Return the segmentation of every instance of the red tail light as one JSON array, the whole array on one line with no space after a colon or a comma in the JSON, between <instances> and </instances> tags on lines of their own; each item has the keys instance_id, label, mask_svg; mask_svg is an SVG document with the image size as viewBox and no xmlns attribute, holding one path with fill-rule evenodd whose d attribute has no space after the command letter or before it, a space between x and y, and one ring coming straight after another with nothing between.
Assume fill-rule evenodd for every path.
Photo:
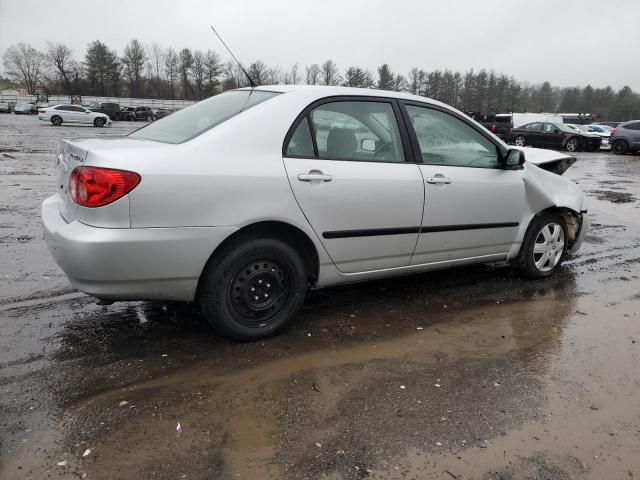
<instances>
[{"instance_id":1,"label":"red tail light","mask_svg":"<svg viewBox=\"0 0 640 480\"><path fill-rule=\"evenodd\" d=\"M496 125L494 124L492 124L491 128L491 132L494 133L496 132Z\"/></svg>"},{"instance_id":2,"label":"red tail light","mask_svg":"<svg viewBox=\"0 0 640 480\"><path fill-rule=\"evenodd\" d=\"M615 136L616 130L616 128L614 127L611 132L610 136Z\"/></svg>"},{"instance_id":3,"label":"red tail light","mask_svg":"<svg viewBox=\"0 0 640 480\"><path fill-rule=\"evenodd\" d=\"M70 181L69 190L72 201L82 206L91 208L100 207L111 203L119 199L134 189L140 182L141 178L139 174L128 171L95 167L76 167L71 174Z\"/></svg>"}]
</instances>

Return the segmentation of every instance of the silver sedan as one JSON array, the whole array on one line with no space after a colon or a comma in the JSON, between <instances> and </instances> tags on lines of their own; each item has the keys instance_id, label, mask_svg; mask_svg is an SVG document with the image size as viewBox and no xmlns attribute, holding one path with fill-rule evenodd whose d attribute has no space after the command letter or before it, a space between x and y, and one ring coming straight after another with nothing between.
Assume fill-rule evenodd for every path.
<instances>
[{"instance_id":1,"label":"silver sedan","mask_svg":"<svg viewBox=\"0 0 640 480\"><path fill-rule=\"evenodd\" d=\"M481 262L509 261L531 279L553 275L567 254L577 251L589 227L582 191L561 175L576 159L548 150L511 148L464 114L442 103L403 93L335 87L286 86L239 89L215 96L151 124L124 138L66 140L60 145L56 161L57 192L43 203L42 215L48 248L75 288L101 299L198 301L211 325L229 337L245 340L268 336L283 328L302 307L307 289Z\"/></svg>"}]
</instances>

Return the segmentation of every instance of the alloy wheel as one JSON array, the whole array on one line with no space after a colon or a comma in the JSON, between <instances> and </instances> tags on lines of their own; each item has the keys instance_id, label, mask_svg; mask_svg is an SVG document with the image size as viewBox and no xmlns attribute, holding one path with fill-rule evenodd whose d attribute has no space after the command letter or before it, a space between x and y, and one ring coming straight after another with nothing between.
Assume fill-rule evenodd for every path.
<instances>
[{"instance_id":1,"label":"alloy wheel","mask_svg":"<svg viewBox=\"0 0 640 480\"><path fill-rule=\"evenodd\" d=\"M517 136L515 140L515 145L521 147L525 146L526 142L524 136Z\"/></svg>"},{"instance_id":2,"label":"alloy wheel","mask_svg":"<svg viewBox=\"0 0 640 480\"><path fill-rule=\"evenodd\" d=\"M565 236L563 228L557 223L548 223L539 232L534 243L533 254L534 263L537 269L543 272L551 271L557 265L561 258L565 247Z\"/></svg>"},{"instance_id":3,"label":"alloy wheel","mask_svg":"<svg viewBox=\"0 0 640 480\"><path fill-rule=\"evenodd\" d=\"M572 138L568 140L566 147L568 151L573 152L577 150L578 146L578 140L574 138Z\"/></svg>"}]
</instances>

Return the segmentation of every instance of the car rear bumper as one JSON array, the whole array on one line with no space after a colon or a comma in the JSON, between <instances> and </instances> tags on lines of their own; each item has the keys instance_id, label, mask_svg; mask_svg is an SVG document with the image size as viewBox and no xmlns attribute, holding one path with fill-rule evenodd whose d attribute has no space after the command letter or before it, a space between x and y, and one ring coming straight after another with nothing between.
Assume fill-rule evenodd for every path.
<instances>
[{"instance_id":1,"label":"car rear bumper","mask_svg":"<svg viewBox=\"0 0 640 480\"><path fill-rule=\"evenodd\" d=\"M118 300L166 300L189 301L194 300L199 277L208 259L217 246L234 231L234 227L121 228L101 228L89 226L78 221L67 223L59 213L62 200L57 194L42 202L42 219L46 243L55 261L66 274L74 288L99 298Z\"/></svg>"}]
</instances>

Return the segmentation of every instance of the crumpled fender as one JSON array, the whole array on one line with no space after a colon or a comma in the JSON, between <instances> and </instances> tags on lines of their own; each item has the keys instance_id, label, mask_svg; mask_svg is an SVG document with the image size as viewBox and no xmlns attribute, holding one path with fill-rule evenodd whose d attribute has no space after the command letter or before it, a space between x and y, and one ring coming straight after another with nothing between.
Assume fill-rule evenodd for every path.
<instances>
[{"instance_id":1,"label":"crumpled fender","mask_svg":"<svg viewBox=\"0 0 640 480\"><path fill-rule=\"evenodd\" d=\"M580 214L584 200L584 194L576 184L556 174L549 172L529 163L526 168L523 178L525 185L525 193L528 204L533 211L537 212L553 206L569 208L575 212Z\"/></svg>"}]
</instances>

